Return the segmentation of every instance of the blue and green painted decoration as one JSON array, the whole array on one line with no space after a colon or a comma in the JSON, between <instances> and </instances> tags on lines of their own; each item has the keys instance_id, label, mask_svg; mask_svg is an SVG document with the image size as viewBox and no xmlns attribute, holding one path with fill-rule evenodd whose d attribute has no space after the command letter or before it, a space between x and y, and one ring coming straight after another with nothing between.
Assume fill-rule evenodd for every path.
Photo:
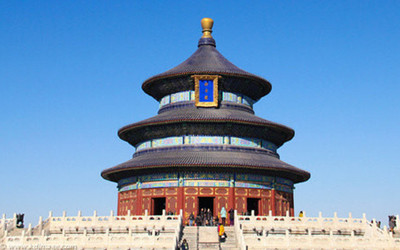
<instances>
[{"instance_id":1,"label":"blue and green painted decoration","mask_svg":"<svg viewBox=\"0 0 400 250\"><path fill-rule=\"evenodd\" d=\"M182 186L187 187L231 187L246 188L267 189L271 189L275 188L277 190L292 193L294 188L293 181L283 178L263 175L249 174L233 174L209 172L204 172L200 173L196 172L186 172L184 173L158 173L147 175L137 176L121 179L118 183L119 192L137 189L157 188L176 187ZM179 184L179 179L183 180L181 184Z\"/></svg>"}]
</instances>

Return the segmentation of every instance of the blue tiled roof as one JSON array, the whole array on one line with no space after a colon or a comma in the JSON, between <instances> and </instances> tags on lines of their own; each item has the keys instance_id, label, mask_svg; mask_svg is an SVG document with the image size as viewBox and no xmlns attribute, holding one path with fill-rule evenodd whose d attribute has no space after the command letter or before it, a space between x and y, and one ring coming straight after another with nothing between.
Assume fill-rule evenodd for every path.
<instances>
[{"instance_id":1,"label":"blue tiled roof","mask_svg":"<svg viewBox=\"0 0 400 250\"><path fill-rule=\"evenodd\" d=\"M129 140L128 137L133 137L127 135L137 133L139 127L148 127L152 125L161 124L183 123L184 122L199 123L199 129L202 123L214 123L229 122L233 124L248 124L253 126L257 126L269 128L274 131L279 131L285 135L280 141L273 141L279 146L285 142L293 138L294 134L294 130L286 126L260 118L261 117L256 116L251 112L233 108L229 106L223 105L217 109L200 109L196 108L193 102L187 105L177 104L171 106L181 106L180 108L168 110L150 118L125 126L120 129L118 133L121 139L125 140ZM251 137L262 136L249 134L245 136ZM167 127L165 127L162 133L167 133L168 135ZM132 136L136 139L140 139L138 136ZM134 144L138 142L129 142Z\"/></svg>"},{"instance_id":2,"label":"blue tiled roof","mask_svg":"<svg viewBox=\"0 0 400 250\"><path fill-rule=\"evenodd\" d=\"M157 84L156 82L159 80L171 77L196 74L214 74L231 76L251 79L255 84L262 85L262 89L265 89L261 96L268 94L271 89L271 84L265 79L250 73L239 68L226 59L216 48L214 39L210 38L201 38L199 42L199 47L187 60L175 67L163 73L151 77L144 82L142 87L145 91L150 87L147 85Z\"/></svg>"},{"instance_id":3,"label":"blue tiled roof","mask_svg":"<svg viewBox=\"0 0 400 250\"><path fill-rule=\"evenodd\" d=\"M104 170L102 173L103 178L113 181L117 181L119 177L113 177L113 173L122 174L127 171L136 171L145 168L180 167L202 167L243 168L257 169L272 173L276 175L288 178L297 183L308 180L310 176L309 172L297 168L280 160L276 157L260 150L248 149L239 150L228 146L211 146L207 147L189 146L179 146L164 149L165 152L159 149L154 149L142 154L137 154L130 160L114 167Z\"/></svg>"}]
</instances>

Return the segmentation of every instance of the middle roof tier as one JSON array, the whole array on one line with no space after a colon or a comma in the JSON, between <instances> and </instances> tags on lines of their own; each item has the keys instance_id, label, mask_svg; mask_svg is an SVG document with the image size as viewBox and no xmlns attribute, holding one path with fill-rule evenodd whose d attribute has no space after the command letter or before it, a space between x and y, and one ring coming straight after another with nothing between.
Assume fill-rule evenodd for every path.
<instances>
[{"instance_id":1,"label":"middle roof tier","mask_svg":"<svg viewBox=\"0 0 400 250\"><path fill-rule=\"evenodd\" d=\"M267 140L279 147L284 143L292 139L294 135L294 130L286 126L257 117L252 109L242 104L234 104L227 102L221 102L219 109L211 108L197 108L193 102L182 102L168 105L160 110L158 115L145 120L122 127L118 132L119 137L134 146L140 143L151 139L183 135L207 135L230 136L246 137L257 138Z\"/></svg>"}]
</instances>

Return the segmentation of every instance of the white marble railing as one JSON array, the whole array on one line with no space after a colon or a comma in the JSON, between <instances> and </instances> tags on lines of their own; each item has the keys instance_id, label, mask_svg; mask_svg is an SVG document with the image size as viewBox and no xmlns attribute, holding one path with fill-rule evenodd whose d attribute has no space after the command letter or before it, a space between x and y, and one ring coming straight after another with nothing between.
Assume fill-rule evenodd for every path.
<instances>
[{"instance_id":1,"label":"white marble railing","mask_svg":"<svg viewBox=\"0 0 400 250\"><path fill-rule=\"evenodd\" d=\"M3 214L1 219L0 220L0 237L6 230L10 230L16 227L16 214L14 214L13 218L6 218L6 216L7 215Z\"/></svg>"},{"instance_id":2,"label":"white marble railing","mask_svg":"<svg viewBox=\"0 0 400 250\"><path fill-rule=\"evenodd\" d=\"M246 246L243 231L242 227L238 220L237 210L234 210L234 224L235 234L238 244L241 250L242 249L246 249Z\"/></svg>"},{"instance_id":3,"label":"white marble railing","mask_svg":"<svg viewBox=\"0 0 400 250\"><path fill-rule=\"evenodd\" d=\"M352 218L350 213L348 218L338 218L336 212L333 217L322 217L322 214L320 212L319 217L307 217L304 215L301 219L300 217L280 216L238 216L238 221L245 226L248 225L252 226L256 228L263 226L269 228L280 228L278 227L287 228L310 228L312 227L323 228L328 231L331 228L346 228L351 229L355 228L366 227L369 223L366 218L364 213L363 218Z\"/></svg>"},{"instance_id":4,"label":"white marble railing","mask_svg":"<svg viewBox=\"0 0 400 250\"><path fill-rule=\"evenodd\" d=\"M104 230L108 228L112 230L120 229L124 229L128 225L134 226L138 228L142 227L151 228L162 229L162 227L167 227L170 225L175 225L180 219L180 215L148 215L147 212L142 216L131 216L128 211L128 216L115 216L112 211L109 216L98 216L95 210L93 216L82 216L79 211L77 216L67 216L64 211L63 216L59 217L54 217L50 211L48 220L47 218L43 223L43 227L48 224L47 228L50 230L66 229L79 228L96 228L100 229L103 228Z\"/></svg>"},{"instance_id":5,"label":"white marble railing","mask_svg":"<svg viewBox=\"0 0 400 250\"><path fill-rule=\"evenodd\" d=\"M148 249L159 248L176 249L176 242L174 236L151 236L121 235L104 234L102 235L61 235L39 236L13 236L7 237L3 244L7 249L13 248L24 249L42 248L45 249L66 249L103 248L113 249L122 248L126 249L131 248L139 248Z\"/></svg>"},{"instance_id":6,"label":"white marble railing","mask_svg":"<svg viewBox=\"0 0 400 250\"><path fill-rule=\"evenodd\" d=\"M98 216L96 212L91 216L82 216L80 212L75 216L66 216L65 211L61 217L55 217L50 211L49 216L46 220L39 219L39 224L32 229L31 225L25 230L18 231L19 235L14 234L18 232L10 232L10 235L6 229L3 239L0 239L1 247L10 248L27 249L33 247L52 247L56 249L75 248L96 248L94 247L125 248L139 247L146 248L159 248L166 247L169 249L175 249L178 245L182 229L182 215L165 215L165 210L161 216L148 215L146 211L144 216L131 216L128 212L128 216L115 216L112 211L109 216Z\"/></svg>"},{"instance_id":7,"label":"white marble railing","mask_svg":"<svg viewBox=\"0 0 400 250\"><path fill-rule=\"evenodd\" d=\"M335 247L348 247L361 246L378 247L387 246L400 248L400 243L399 239L395 239L385 226L383 230L378 227L375 220L371 222L367 221L365 213L362 218L352 218L351 212L347 218L339 218L336 213L331 217L323 217L321 212L318 217L307 217L305 213L302 217L281 216L272 216L271 211L269 216L249 216L235 215L235 230L238 241L244 250L247 245L249 248L278 247ZM398 222L399 215L395 218Z\"/></svg>"}]
</instances>

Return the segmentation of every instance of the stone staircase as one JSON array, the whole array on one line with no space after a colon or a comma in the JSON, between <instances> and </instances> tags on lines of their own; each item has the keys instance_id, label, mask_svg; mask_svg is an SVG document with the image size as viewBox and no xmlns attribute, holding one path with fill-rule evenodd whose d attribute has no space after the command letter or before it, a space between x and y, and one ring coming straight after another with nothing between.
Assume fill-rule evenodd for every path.
<instances>
[{"instance_id":1,"label":"stone staircase","mask_svg":"<svg viewBox=\"0 0 400 250\"><path fill-rule=\"evenodd\" d=\"M204 249L211 250L220 249L219 236L218 238L217 227L215 226L207 227L203 226L205 227L199 227L198 250L199 249Z\"/></svg>"},{"instance_id":2,"label":"stone staircase","mask_svg":"<svg viewBox=\"0 0 400 250\"><path fill-rule=\"evenodd\" d=\"M219 242L219 239L217 231L217 227L205 227L185 226L183 230L182 236L180 245L185 238L189 245L189 249L214 250L218 249L227 250L239 250L240 248L237 243L235 235L234 227L225 227L225 231L227 236L226 242Z\"/></svg>"},{"instance_id":3,"label":"stone staircase","mask_svg":"<svg viewBox=\"0 0 400 250\"><path fill-rule=\"evenodd\" d=\"M182 243L183 238L184 240L185 238L188 243L189 247L189 249L198 249L198 227L194 226L185 226L182 233L182 236L179 247Z\"/></svg>"},{"instance_id":4,"label":"stone staircase","mask_svg":"<svg viewBox=\"0 0 400 250\"><path fill-rule=\"evenodd\" d=\"M240 248L237 241L234 228L233 226L230 227L228 226L225 227L225 232L227 236L226 241L220 243L220 249L225 250L240 250Z\"/></svg>"}]
</instances>

